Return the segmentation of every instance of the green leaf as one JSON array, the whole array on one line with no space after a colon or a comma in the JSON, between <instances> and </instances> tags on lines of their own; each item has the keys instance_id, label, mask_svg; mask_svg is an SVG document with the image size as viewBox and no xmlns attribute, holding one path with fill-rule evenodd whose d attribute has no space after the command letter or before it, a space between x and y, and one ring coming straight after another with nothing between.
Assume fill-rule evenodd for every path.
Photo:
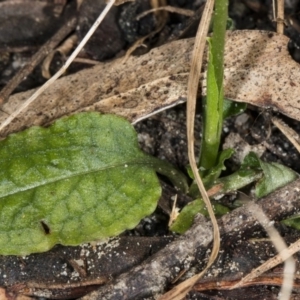
<instances>
[{"instance_id":1,"label":"green leaf","mask_svg":"<svg viewBox=\"0 0 300 300\"><path fill-rule=\"evenodd\" d=\"M246 155L242 163L241 168L247 170L245 169L252 168L253 168L261 170L260 160L258 156L253 152L251 152L247 155Z\"/></svg>"},{"instance_id":2,"label":"green leaf","mask_svg":"<svg viewBox=\"0 0 300 300\"><path fill-rule=\"evenodd\" d=\"M232 19L228 17L227 19L226 26L226 30L234 30L236 29L236 25L233 19Z\"/></svg>"},{"instance_id":3,"label":"green leaf","mask_svg":"<svg viewBox=\"0 0 300 300\"><path fill-rule=\"evenodd\" d=\"M200 213L207 217L209 216L204 201L201 199L196 199L184 207L177 218L174 222L170 227L170 230L175 232L178 233L182 234L191 227L194 219L197 213ZM222 205L217 203L213 203L213 207L215 215L218 217L223 215L229 212L230 210L226 207Z\"/></svg>"},{"instance_id":4,"label":"green leaf","mask_svg":"<svg viewBox=\"0 0 300 300\"><path fill-rule=\"evenodd\" d=\"M284 186L298 177L296 173L289 168L280 164L276 163L268 163L261 160L254 152L250 152L244 159L240 169L236 172L228 176L217 181L216 183L224 183L223 189L226 191L235 187L240 188L256 180L258 180L256 184L255 191L256 196L259 198L263 197L273 192L277 189Z\"/></svg>"},{"instance_id":5,"label":"green leaf","mask_svg":"<svg viewBox=\"0 0 300 300\"><path fill-rule=\"evenodd\" d=\"M225 149L219 153L218 159L215 166L209 170L208 171L206 176L202 178L204 186L208 189L212 186L220 175L223 170L226 170L225 164L225 160L229 159L232 155L233 155L234 151L233 149ZM191 186L188 194L194 197L198 197L199 195L199 190L197 185L194 181ZM187 168L187 169L189 176L193 179L195 178L194 177L190 167ZM199 172L200 176L203 176L200 170Z\"/></svg>"},{"instance_id":6,"label":"green leaf","mask_svg":"<svg viewBox=\"0 0 300 300\"><path fill-rule=\"evenodd\" d=\"M287 219L281 221L281 223L287 226L289 226L295 229L300 230L300 215L298 214L296 215L295 215Z\"/></svg>"},{"instance_id":7,"label":"green leaf","mask_svg":"<svg viewBox=\"0 0 300 300\"><path fill-rule=\"evenodd\" d=\"M255 194L259 198L263 197L279 188L284 186L289 183L295 180L299 176L289 168L283 165L276 163L266 163L260 160L260 165L263 171L264 175L262 179L257 182Z\"/></svg>"},{"instance_id":8,"label":"green leaf","mask_svg":"<svg viewBox=\"0 0 300 300\"><path fill-rule=\"evenodd\" d=\"M217 81L217 74L215 73L214 58L212 52L213 51L210 38L207 38L208 43L209 59L207 69L207 94L205 99L204 97L204 111L203 134L201 146L199 167L205 171L209 170L215 166L218 155L219 148L220 142L220 137L222 129L223 102L223 98L222 94L223 88L219 89Z\"/></svg>"},{"instance_id":9,"label":"green leaf","mask_svg":"<svg viewBox=\"0 0 300 300\"><path fill-rule=\"evenodd\" d=\"M120 117L111 115L101 115L97 113L83 113L61 119L48 128L34 127L23 132L12 135L0 143L0 254L22 255L46 251L56 244L77 245L84 242L93 241L116 235L127 229L135 227L140 220L154 211L161 191L155 172L150 165L151 159L139 149L135 131L129 122Z\"/></svg>"},{"instance_id":10,"label":"green leaf","mask_svg":"<svg viewBox=\"0 0 300 300\"><path fill-rule=\"evenodd\" d=\"M217 163L214 167L210 169L208 173L203 180L205 186L210 187L213 183L220 175L222 171L226 170L225 163L225 161L231 157L234 153L234 150L229 148L229 149L222 150L219 154L218 158Z\"/></svg>"},{"instance_id":11,"label":"green leaf","mask_svg":"<svg viewBox=\"0 0 300 300\"><path fill-rule=\"evenodd\" d=\"M227 99L224 99L223 102L223 119L225 119L231 116L234 116L239 114L246 110L248 104L235 102Z\"/></svg>"}]
</instances>

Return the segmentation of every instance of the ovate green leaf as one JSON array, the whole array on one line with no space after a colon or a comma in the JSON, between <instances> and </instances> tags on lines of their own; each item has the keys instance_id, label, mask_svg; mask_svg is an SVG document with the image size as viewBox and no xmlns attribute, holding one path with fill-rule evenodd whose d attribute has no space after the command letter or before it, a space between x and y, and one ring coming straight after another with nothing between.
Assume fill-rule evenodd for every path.
<instances>
[{"instance_id":1,"label":"ovate green leaf","mask_svg":"<svg viewBox=\"0 0 300 300\"><path fill-rule=\"evenodd\" d=\"M283 165L276 163L266 163L260 160L261 167L265 176L257 183L256 188L256 194L258 198L264 197L265 196L279 188L284 186L297 178L297 174L289 168Z\"/></svg>"},{"instance_id":2,"label":"ovate green leaf","mask_svg":"<svg viewBox=\"0 0 300 300\"><path fill-rule=\"evenodd\" d=\"M273 162L269 163L262 161L255 153L251 152L244 158L244 160L239 171L238 170L239 176L244 176L244 180L251 180L251 178L255 179L257 173L258 177L262 170L263 175L258 181L255 188L256 197L260 198L265 196L279 188L291 182L296 179L298 175L294 171L287 167L283 165Z\"/></svg>"},{"instance_id":3,"label":"ovate green leaf","mask_svg":"<svg viewBox=\"0 0 300 300\"><path fill-rule=\"evenodd\" d=\"M0 143L0 254L24 255L29 253L46 251L56 244L75 245L85 242L97 240L118 234L126 229L133 228L143 217L152 213L156 206L161 190L155 172L148 164L149 158L139 149L136 134L130 123L119 117L111 115L101 115L97 113L82 113L59 120L49 128L34 127L23 132L12 135Z\"/></svg>"},{"instance_id":4,"label":"ovate green leaf","mask_svg":"<svg viewBox=\"0 0 300 300\"><path fill-rule=\"evenodd\" d=\"M297 174L289 168L283 165L273 162L269 163L265 162L258 158L256 154L250 152L245 158L243 165L246 166L246 165L254 167L260 167L263 172L263 177L257 182L255 192L257 197L260 198L265 196L279 188L291 182L297 178Z\"/></svg>"}]
</instances>

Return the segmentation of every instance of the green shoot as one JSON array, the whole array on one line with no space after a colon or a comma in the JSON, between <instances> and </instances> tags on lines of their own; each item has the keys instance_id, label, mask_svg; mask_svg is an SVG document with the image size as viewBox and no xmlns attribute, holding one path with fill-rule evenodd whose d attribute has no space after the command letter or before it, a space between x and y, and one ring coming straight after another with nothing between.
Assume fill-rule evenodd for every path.
<instances>
[{"instance_id":1,"label":"green shoot","mask_svg":"<svg viewBox=\"0 0 300 300\"><path fill-rule=\"evenodd\" d=\"M215 2L215 11L213 21L213 35L211 39L209 39L209 61L207 73L207 96L204 105L204 117L203 134L199 166L201 171L206 171L214 167L217 161L221 136L223 121L223 75L224 71L223 65L225 42L225 35L228 16L228 0L220 0Z\"/></svg>"}]
</instances>

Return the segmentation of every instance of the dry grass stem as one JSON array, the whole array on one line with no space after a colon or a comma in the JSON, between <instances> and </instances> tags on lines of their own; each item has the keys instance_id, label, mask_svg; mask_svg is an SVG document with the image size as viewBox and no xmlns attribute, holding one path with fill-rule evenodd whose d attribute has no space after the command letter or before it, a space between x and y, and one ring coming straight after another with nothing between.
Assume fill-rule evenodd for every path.
<instances>
[{"instance_id":1,"label":"dry grass stem","mask_svg":"<svg viewBox=\"0 0 300 300\"><path fill-rule=\"evenodd\" d=\"M234 286L231 288L237 288L242 287L245 283L249 283L264 273L280 264L284 261L283 258L287 259L297 252L300 251L300 239L299 239L288 247L289 248L285 249L280 253L268 260L257 268L252 271L251 273L246 276Z\"/></svg>"},{"instance_id":2,"label":"dry grass stem","mask_svg":"<svg viewBox=\"0 0 300 300\"><path fill-rule=\"evenodd\" d=\"M282 34L284 33L284 0L277 0L276 7L276 15L274 19L276 20L277 26L276 31L277 29L277 33ZM273 0L273 12L274 14L275 1L276 0Z\"/></svg>"},{"instance_id":3,"label":"dry grass stem","mask_svg":"<svg viewBox=\"0 0 300 300\"><path fill-rule=\"evenodd\" d=\"M284 260L283 283L279 295L278 299L283 300L289 300L293 286L293 276L296 268L294 259L292 258L289 250L285 242L273 225L273 224L262 210L259 205L254 204L250 208L252 213L257 219L266 231L279 254L278 255L283 263ZM238 283L231 288L232 289L237 288L243 286L244 282L250 281L257 277L272 267L266 268L266 264L269 265L268 261L262 265L258 268L254 269L250 274L245 277ZM299 245L296 245L296 249L298 249Z\"/></svg>"},{"instance_id":4,"label":"dry grass stem","mask_svg":"<svg viewBox=\"0 0 300 300\"><path fill-rule=\"evenodd\" d=\"M188 149L189 162L202 197L207 207L208 212L213 225L214 239L213 248L206 268L199 274L195 276L200 278L212 264L218 255L220 244L220 235L218 225L213 210L212 206L202 181L199 174L195 158L194 146L194 127L196 103L198 90L199 81L200 77L204 51L211 18L213 13L214 1L210 0L206 4L200 24L196 35L194 48L192 56L191 69L189 74L188 85L187 108L187 127Z\"/></svg>"},{"instance_id":5,"label":"dry grass stem","mask_svg":"<svg viewBox=\"0 0 300 300\"><path fill-rule=\"evenodd\" d=\"M188 150L189 162L202 197L207 207L213 226L213 232L214 242L213 247L207 266L201 273L197 274L178 285L161 297L160 300L179 300L185 297L185 296L191 289L194 285L203 275L212 264L218 255L220 244L220 235L218 225L210 201L198 172L198 170L195 158L194 147L194 127L196 103L199 82L203 58L203 55L206 43L206 39L213 11L214 1L212 0L206 2L202 17L200 22L195 40L191 63L191 67L188 80L187 112L187 128Z\"/></svg>"}]
</instances>

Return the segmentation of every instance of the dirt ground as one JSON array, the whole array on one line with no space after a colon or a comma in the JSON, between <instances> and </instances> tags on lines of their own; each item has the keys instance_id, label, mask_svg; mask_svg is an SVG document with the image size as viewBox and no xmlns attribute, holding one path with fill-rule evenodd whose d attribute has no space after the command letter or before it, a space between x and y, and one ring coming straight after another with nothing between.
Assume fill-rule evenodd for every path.
<instances>
[{"instance_id":1,"label":"dirt ground","mask_svg":"<svg viewBox=\"0 0 300 300\"><path fill-rule=\"evenodd\" d=\"M136 228L104 242L73 247L56 246L47 253L35 254L24 257L0 256L0 286L4 287L0 299L18 299L22 296L37 298L62 299L154 299L185 279L201 271L207 262L210 242L203 244L187 240L201 238L191 234L180 239L183 253L172 244L179 238L167 228L174 195L178 195L178 205L180 209L193 199L176 190L165 178L160 177L163 188L163 193L156 211L150 216L141 221ZM39 86L46 81L45 73L54 74L74 47L83 37L105 4L103 0L86 0L78 7L80 1L25 1L8 1L0 1L0 88L4 88L0 94L1 106L10 94L25 91ZM140 47L134 51L134 55L140 55L152 48L174 40L194 36L205 1L173 0L166 1L168 5L193 11L195 16L189 17L176 13L159 14L155 17L151 13L137 22L136 16L152 7L149 0L137 0L113 8L104 23L87 44L67 72L68 75L90 67L93 63L110 61L123 56L136 41L148 35L144 43L148 47ZM228 289L247 273L276 254L276 250L261 227L241 212L239 217L249 221L236 230L235 234L223 228L220 254L216 262L206 275L186 297L186 299L238 299L276 299L282 283L283 265L276 266L261 277L254 283L235 290ZM300 134L300 123L271 110L266 111L250 105L241 115L231 117L225 121L221 141L237 150L246 148L263 153L261 159L267 162L278 162L300 173L300 154L287 139L270 121L270 114L281 118ZM185 173L188 164L187 153L185 104L180 104L135 124L140 146L145 152L171 163ZM277 26L273 20L271 1L246 0L230 2L229 14L236 29L266 30L275 31ZM27 67L25 78L11 91L5 90L11 79L58 30L66 26L67 21L69 27L56 44L60 44L67 38L72 37L61 52L55 52L48 65L42 62L45 56L29 71ZM298 15L300 7L299 1L288 1L286 5L286 18L285 33L291 40L289 48L294 59L300 61L300 37ZM295 242L300 236L299 232L281 224L280 219L300 208L295 200L295 208L277 215L273 212L275 226L288 244ZM219 200L224 204L233 203L237 198L248 204L251 198L251 186L242 191ZM199 153L201 125L201 105L198 106L195 127L197 144L195 152ZM297 268L292 299L300 299L299 284L299 254L294 254ZM237 169L237 161L231 158L226 164L225 175ZM151 272L150 264L159 264L161 268ZM230 220L221 219L220 224L229 224ZM207 222L207 230L211 230ZM161 18L162 25L158 23Z\"/></svg>"}]
</instances>

